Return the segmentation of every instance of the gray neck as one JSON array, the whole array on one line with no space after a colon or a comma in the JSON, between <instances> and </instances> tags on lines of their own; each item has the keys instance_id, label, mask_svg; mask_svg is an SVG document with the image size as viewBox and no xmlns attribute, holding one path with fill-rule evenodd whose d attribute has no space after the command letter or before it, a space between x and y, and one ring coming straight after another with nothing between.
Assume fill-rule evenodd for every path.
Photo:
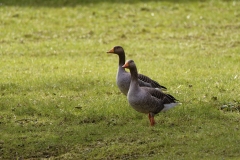
<instances>
[{"instance_id":1,"label":"gray neck","mask_svg":"<svg viewBox=\"0 0 240 160\"><path fill-rule=\"evenodd\" d=\"M136 91L136 88L139 88L138 76L138 72L136 67L130 69L131 77L131 81L130 88L135 88Z\"/></svg>"}]
</instances>

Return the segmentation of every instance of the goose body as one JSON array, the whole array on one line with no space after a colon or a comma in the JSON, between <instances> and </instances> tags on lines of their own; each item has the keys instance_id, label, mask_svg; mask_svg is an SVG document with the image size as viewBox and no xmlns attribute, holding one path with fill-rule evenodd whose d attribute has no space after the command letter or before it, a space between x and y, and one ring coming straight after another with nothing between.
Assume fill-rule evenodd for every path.
<instances>
[{"instance_id":1,"label":"goose body","mask_svg":"<svg viewBox=\"0 0 240 160\"><path fill-rule=\"evenodd\" d=\"M111 53L116 54L119 56L119 62L117 74L116 79L117 85L120 90L123 94L127 95L130 85L131 80L131 76L129 72L126 72L125 68L121 67L125 64L125 54L124 49L120 46L115 46L115 47L108 51L107 53ZM161 85L157 82L146 76L141 74L138 74L138 77L139 85L142 86L153 88L158 88L164 90L162 89L167 89L167 88Z\"/></svg>"},{"instance_id":2,"label":"goose body","mask_svg":"<svg viewBox=\"0 0 240 160\"><path fill-rule=\"evenodd\" d=\"M129 60L121 67L130 69L131 77L130 87L127 96L128 101L131 106L137 111L143 113L147 113L149 116L150 124L153 126L155 123L154 119L154 115L162 111L166 111L176 106L178 103L177 101L172 95L164 93L161 91L153 88L145 87L140 87L139 85L137 68L133 60Z\"/></svg>"}]
</instances>

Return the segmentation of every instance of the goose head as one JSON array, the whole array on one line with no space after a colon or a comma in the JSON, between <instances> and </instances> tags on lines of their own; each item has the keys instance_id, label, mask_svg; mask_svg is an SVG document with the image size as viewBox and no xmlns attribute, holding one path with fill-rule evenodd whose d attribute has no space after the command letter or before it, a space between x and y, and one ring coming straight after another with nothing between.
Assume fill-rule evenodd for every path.
<instances>
[{"instance_id":1,"label":"goose head","mask_svg":"<svg viewBox=\"0 0 240 160\"><path fill-rule=\"evenodd\" d=\"M133 60L127 60L123 66L121 67L131 69L132 68L136 68L136 66Z\"/></svg>"},{"instance_id":2,"label":"goose head","mask_svg":"<svg viewBox=\"0 0 240 160\"><path fill-rule=\"evenodd\" d=\"M108 53L119 54L117 55L125 54L124 51L124 49L120 46L116 46L114 47L106 53Z\"/></svg>"}]
</instances>

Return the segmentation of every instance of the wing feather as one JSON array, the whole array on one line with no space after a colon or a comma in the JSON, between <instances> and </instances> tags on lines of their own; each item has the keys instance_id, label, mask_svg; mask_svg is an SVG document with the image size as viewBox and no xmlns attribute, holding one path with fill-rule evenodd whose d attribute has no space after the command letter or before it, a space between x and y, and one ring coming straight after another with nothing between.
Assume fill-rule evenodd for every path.
<instances>
[{"instance_id":1,"label":"wing feather","mask_svg":"<svg viewBox=\"0 0 240 160\"><path fill-rule=\"evenodd\" d=\"M138 79L144 82L148 83L154 88L158 88L167 89L167 88L161 85L157 82L154 80L153 80L150 78L144 75L140 74L138 74Z\"/></svg>"},{"instance_id":2,"label":"wing feather","mask_svg":"<svg viewBox=\"0 0 240 160\"><path fill-rule=\"evenodd\" d=\"M144 87L145 90L148 91L151 95L152 96L158 99L163 101L163 104L175 103L179 102L178 101L176 98L169 94L164 93L161 91L156 89Z\"/></svg>"}]
</instances>

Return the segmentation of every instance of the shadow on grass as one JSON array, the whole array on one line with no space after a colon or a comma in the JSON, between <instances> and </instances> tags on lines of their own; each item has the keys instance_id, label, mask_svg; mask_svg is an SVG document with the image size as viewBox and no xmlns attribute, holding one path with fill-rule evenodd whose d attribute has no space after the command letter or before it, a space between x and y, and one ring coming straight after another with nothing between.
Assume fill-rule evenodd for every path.
<instances>
[{"instance_id":1,"label":"shadow on grass","mask_svg":"<svg viewBox=\"0 0 240 160\"><path fill-rule=\"evenodd\" d=\"M204 0L160 0L162 1L156 0L131 0L133 1L125 0L50 0L52 1L46 0L3 0L0 2L0 6L15 6L24 7L28 6L37 7L65 7L63 6L73 7L79 5L86 5L100 3L127 3L132 4L142 2L164 2L181 3L185 3L201 1L206 1Z\"/></svg>"}]
</instances>

